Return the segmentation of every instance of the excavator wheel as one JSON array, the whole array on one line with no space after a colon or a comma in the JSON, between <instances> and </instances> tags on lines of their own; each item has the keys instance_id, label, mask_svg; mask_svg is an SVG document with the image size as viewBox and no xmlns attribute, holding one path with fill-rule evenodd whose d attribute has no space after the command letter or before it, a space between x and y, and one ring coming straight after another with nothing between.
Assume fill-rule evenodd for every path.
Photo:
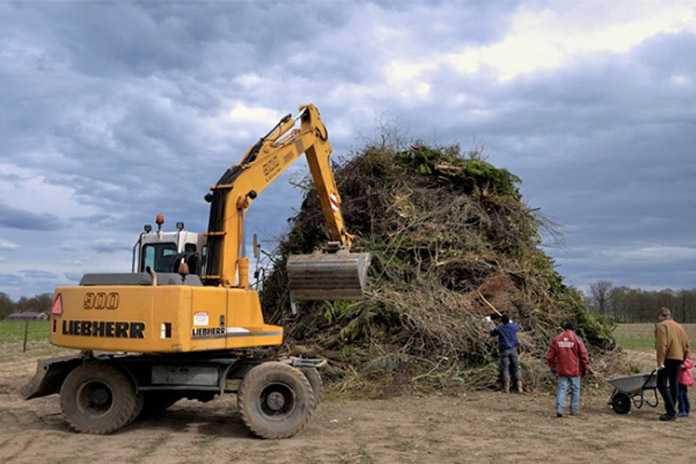
<instances>
[{"instance_id":1,"label":"excavator wheel","mask_svg":"<svg viewBox=\"0 0 696 464\"><path fill-rule=\"evenodd\" d=\"M315 408L315 398L309 380L303 373L284 363L274 361L270 361L258 365L250 370L243 379L237 394L238 407L243 421L254 434L262 438L271 439L289 438L301 430L306 424Z\"/></svg>"},{"instance_id":2,"label":"excavator wheel","mask_svg":"<svg viewBox=\"0 0 696 464\"><path fill-rule=\"evenodd\" d=\"M131 417L126 425L130 424L143 415L143 412L145 404L146 397L143 392L137 392L136 395L136 407L135 407Z\"/></svg>"},{"instance_id":3,"label":"excavator wheel","mask_svg":"<svg viewBox=\"0 0 696 464\"><path fill-rule=\"evenodd\" d=\"M315 402L315 409L321 403L323 384L321 376L317 368L311 367L301 367L300 370L307 378L311 386Z\"/></svg>"},{"instance_id":4,"label":"excavator wheel","mask_svg":"<svg viewBox=\"0 0 696 464\"><path fill-rule=\"evenodd\" d=\"M71 426L79 432L95 434L109 434L133 421L139 413L143 403L141 394L136 394L134 386L126 374L111 364L104 362L96 361L81 365L74 369L66 378L61 388L60 397L61 408Z\"/></svg>"}]
</instances>

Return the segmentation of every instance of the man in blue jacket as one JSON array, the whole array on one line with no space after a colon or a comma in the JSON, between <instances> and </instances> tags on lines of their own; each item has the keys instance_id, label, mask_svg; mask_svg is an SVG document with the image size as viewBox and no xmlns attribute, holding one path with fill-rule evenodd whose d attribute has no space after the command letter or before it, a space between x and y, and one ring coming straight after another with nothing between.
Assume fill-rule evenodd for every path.
<instances>
[{"instance_id":1,"label":"man in blue jacket","mask_svg":"<svg viewBox=\"0 0 696 464\"><path fill-rule=\"evenodd\" d=\"M498 336L500 355L500 371L503 384L503 391L509 394L511 377L509 372L512 371L512 378L514 379L516 388L519 393L523 393L522 383L520 374L518 354L518 344L517 333L520 329L519 324L512 322L507 314L503 314L500 325L490 331L490 336Z\"/></svg>"}]
</instances>

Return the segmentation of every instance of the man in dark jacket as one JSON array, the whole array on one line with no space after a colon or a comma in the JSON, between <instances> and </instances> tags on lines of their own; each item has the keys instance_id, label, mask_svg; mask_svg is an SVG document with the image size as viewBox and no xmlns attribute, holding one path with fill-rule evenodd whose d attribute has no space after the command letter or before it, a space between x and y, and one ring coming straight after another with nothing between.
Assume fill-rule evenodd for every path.
<instances>
[{"instance_id":1,"label":"man in dark jacket","mask_svg":"<svg viewBox=\"0 0 696 464\"><path fill-rule=\"evenodd\" d=\"M564 331L552 340L547 355L548 366L557 376L558 381L556 409L557 417L562 417L565 407L566 394L569 384L571 390L570 415L578 414L580 393L580 376L587 372L589 363L587 351L583 343L574 332L575 327L573 322L566 322L563 327Z\"/></svg>"},{"instance_id":2,"label":"man in dark jacket","mask_svg":"<svg viewBox=\"0 0 696 464\"><path fill-rule=\"evenodd\" d=\"M522 384L519 366L517 333L520 329L518 324L510 321L508 314L503 314L500 325L490 331L490 336L498 336L500 356L500 363L499 367L503 385L503 391L508 393L510 389L510 370L512 370L512 378L514 379L516 388L519 393L523 392Z\"/></svg>"}]
</instances>

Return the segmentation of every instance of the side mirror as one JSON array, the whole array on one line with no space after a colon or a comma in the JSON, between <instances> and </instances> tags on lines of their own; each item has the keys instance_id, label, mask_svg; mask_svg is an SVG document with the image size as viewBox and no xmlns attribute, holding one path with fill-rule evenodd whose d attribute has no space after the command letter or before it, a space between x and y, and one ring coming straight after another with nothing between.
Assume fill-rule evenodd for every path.
<instances>
[{"instance_id":1,"label":"side mirror","mask_svg":"<svg viewBox=\"0 0 696 464\"><path fill-rule=\"evenodd\" d=\"M254 258L258 260L259 256L259 251L257 235L255 234L253 234L253 242Z\"/></svg>"}]
</instances>

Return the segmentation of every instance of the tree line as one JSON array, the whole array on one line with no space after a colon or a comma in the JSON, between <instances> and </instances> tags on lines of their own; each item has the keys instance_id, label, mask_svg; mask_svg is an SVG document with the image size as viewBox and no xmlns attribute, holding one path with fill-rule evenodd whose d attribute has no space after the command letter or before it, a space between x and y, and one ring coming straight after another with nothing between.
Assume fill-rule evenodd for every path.
<instances>
[{"instance_id":1,"label":"tree line","mask_svg":"<svg viewBox=\"0 0 696 464\"><path fill-rule=\"evenodd\" d=\"M5 319L10 315L14 313L27 311L38 312L49 312L51 308L53 295L49 293L42 294L31 297L22 297L15 302L7 294L0 292L0 320Z\"/></svg>"},{"instance_id":2,"label":"tree line","mask_svg":"<svg viewBox=\"0 0 696 464\"><path fill-rule=\"evenodd\" d=\"M654 322L658 309L664 306L671 310L674 318L680 322L692 323L696 322L696 289L687 290L681 289L644 290L639 288L619 287L614 286L610 281L599 281L590 285L587 291L583 292L587 306L600 315L613 318L617 323ZM49 312L52 304L52 294L48 293L38 295L31 297L22 297L14 302L7 294L0 292L0 319L5 319L13 313L26 311Z\"/></svg>"},{"instance_id":3,"label":"tree line","mask_svg":"<svg viewBox=\"0 0 696 464\"><path fill-rule=\"evenodd\" d=\"M655 322L657 311L662 307L668 307L672 312L673 318L679 322L690 323L696 322L696 289L678 289L644 290L639 288L619 287L614 286L610 281L599 281L590 285L588 289L584 294L587 305L599 315L611 317L618 323Z\"/></svg>"}]
</instances>

